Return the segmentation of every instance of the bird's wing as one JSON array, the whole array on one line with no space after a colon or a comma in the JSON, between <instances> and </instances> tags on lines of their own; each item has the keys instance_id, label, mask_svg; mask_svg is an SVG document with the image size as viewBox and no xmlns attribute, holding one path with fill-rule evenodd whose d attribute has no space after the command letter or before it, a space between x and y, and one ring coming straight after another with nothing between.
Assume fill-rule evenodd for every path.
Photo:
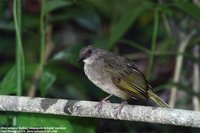
<instances>
[{"instance_id":1,"label":"bird's wing","mask_svg":"<svg viewBox=\"0 0 200 133\"><path fill-rule=\"evenodd\" d=\"M110 58L104 59L105 63L105 71L108 73L112 80L115 85L120 89L121 89L130 95L134 98L139 99L148 99L148 92L147 94L148 88L148 83L144 76L139 70L133 62L119 56L118 57L120 58Z\"/></svg>"}]
</instances>

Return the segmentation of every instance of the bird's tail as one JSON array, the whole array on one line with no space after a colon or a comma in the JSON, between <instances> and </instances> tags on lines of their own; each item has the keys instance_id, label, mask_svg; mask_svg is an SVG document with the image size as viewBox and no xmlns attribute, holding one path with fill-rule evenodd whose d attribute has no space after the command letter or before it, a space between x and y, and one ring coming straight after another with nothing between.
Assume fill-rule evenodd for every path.
<instances>
[{"instance_id":1,"label":"bird's tail","mask_svg":"<svg viewBox=\"0 0 200 133\"><path fill-rule=\"evenodd\" d=\"M158 96L150 89L148 91L149 98L151 99L157 104L161 107L168 108L170 108L170 106Z\"/></svg>"}]
</instances>

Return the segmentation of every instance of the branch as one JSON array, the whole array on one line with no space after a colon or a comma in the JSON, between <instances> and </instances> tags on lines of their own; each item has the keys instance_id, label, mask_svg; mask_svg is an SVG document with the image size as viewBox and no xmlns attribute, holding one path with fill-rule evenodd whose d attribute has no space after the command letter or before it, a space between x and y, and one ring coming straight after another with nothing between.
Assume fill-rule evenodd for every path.
<instances>
[{"instance_id":1,"label":"branch","mask_svg":"<svg viewBox=\"0 0 200 133\"><path fill-rule=\"evenodd\" d=\"M41 98L22 97L16 96L0 96L0 111L5 111L24 112L35 113L48 114L65 115L72 116L89 117L104 118L121 120L136 121L146 122L153 123L159 123L166 124L179 125L193 127L200 127L200 112L190 111L189 110L173 109L154 107L141 106L133 105L125 105L122 109L121 113L116 115L118 110L119 104L109 103L104 103L99 113L95 107L97 102L86 101L70 100L59 99Z\"/></svg>"}]
</instances>

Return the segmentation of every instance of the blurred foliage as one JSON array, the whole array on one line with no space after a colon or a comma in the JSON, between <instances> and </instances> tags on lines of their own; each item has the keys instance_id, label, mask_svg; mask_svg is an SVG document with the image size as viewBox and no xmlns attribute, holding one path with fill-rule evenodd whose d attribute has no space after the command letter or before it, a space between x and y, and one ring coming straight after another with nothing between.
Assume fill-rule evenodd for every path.
<instances>
[{"instance_id":1,"label":"blurred foliage","mask_svg":"<svg viewBox=\"0 0 200 133\"><path fill-rule=\"evenodd\" d=\"M200 64L200 59L192 54L192 49L200 43L200 12L199 3L189 0L107 0L41 0L10 0L0 0L0 58L1 62L0 73L0 95L29 95L32 85L35 86L34 96L43 97L89 100L99 100L108 95L100 90L87 79L83 71L83 65L77 63L80 49L85 46L91 44L95 46L111 50L134 60L142 71L149 77L151 84L155 90L161 92L163 99L168 100L169 93L171 86L176 86L185 93L178 97L177 107L192 109L191 99L193 95L200 97L200 95L192 91L192 75L191 68L193 63ZM99 133L108 132L199 132L199 130L195 129L165 125L150 124L135 122L130 122L84 118L64 117L48 115L29 114L23 113L14 114L9 112L0 112L0 126L29 126L66 127L66 132L85 132L90 133L99 132ZM182 54L184 57L184 63L180 82L174 84L172 81L176 56ZM194 33L186 49L185 53L178 53L177 49L181 41L188 36L192 31ZM130 101L130 104L142 104L138 101ZM111 98L111 101L118 102L118 98ZM150 62L147 61L150 56Z\"/></svg>"},{"instance_id":2,"label":"blurred foliage","mask_svg":"<svg viewBox=\"0 0 200 133\"><path fill-rule=\"evenodd\" d=\"M17 117L17 126L22 127L30 127L34 128L34 127L38 128L42 126L42 127L51 128L54 130L54 128L58 128L61 127L62 129L56 131L59 133L67 132L69 133L73 133L73 129L72 126L68 120L60 116L54 116L52 119L52 116L48 115L29 114L24 114L22 115ZM29 121L30 121L30 123L26 122ZM38 118L39 116L39 120Z\"/></svg>"}]
</instances>

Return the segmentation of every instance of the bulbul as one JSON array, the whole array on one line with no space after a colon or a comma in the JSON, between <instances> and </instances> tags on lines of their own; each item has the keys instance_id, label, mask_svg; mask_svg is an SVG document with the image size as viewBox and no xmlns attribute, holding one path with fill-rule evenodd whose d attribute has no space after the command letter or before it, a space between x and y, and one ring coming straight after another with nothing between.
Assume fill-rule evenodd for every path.
<instances>
[{"instance_id":1,"label":"bulbul","mask_svg":"<svg viewBox=\"0 0 200 133\"><path fill-rule=\"evenodd\" d=\"M103 100L107 100L109 97L113 95L120 98L124 101L125 101L132 98L140 100L140 99L144 100L151 99L160 106L162 107L169 108L169 105L166 103L158 96L152 91L151 87L148 82L144 75L138 68L133 61L129 60L126 58L113 53L103 49L93 47L93 46L89 45L81 50L80 53L79 58L79 62L82 61L84 62L84 71L89 80L95 84L98 87L104 91L110 94L109 96L103 99Z\"/></svg>"}]
</instances>

